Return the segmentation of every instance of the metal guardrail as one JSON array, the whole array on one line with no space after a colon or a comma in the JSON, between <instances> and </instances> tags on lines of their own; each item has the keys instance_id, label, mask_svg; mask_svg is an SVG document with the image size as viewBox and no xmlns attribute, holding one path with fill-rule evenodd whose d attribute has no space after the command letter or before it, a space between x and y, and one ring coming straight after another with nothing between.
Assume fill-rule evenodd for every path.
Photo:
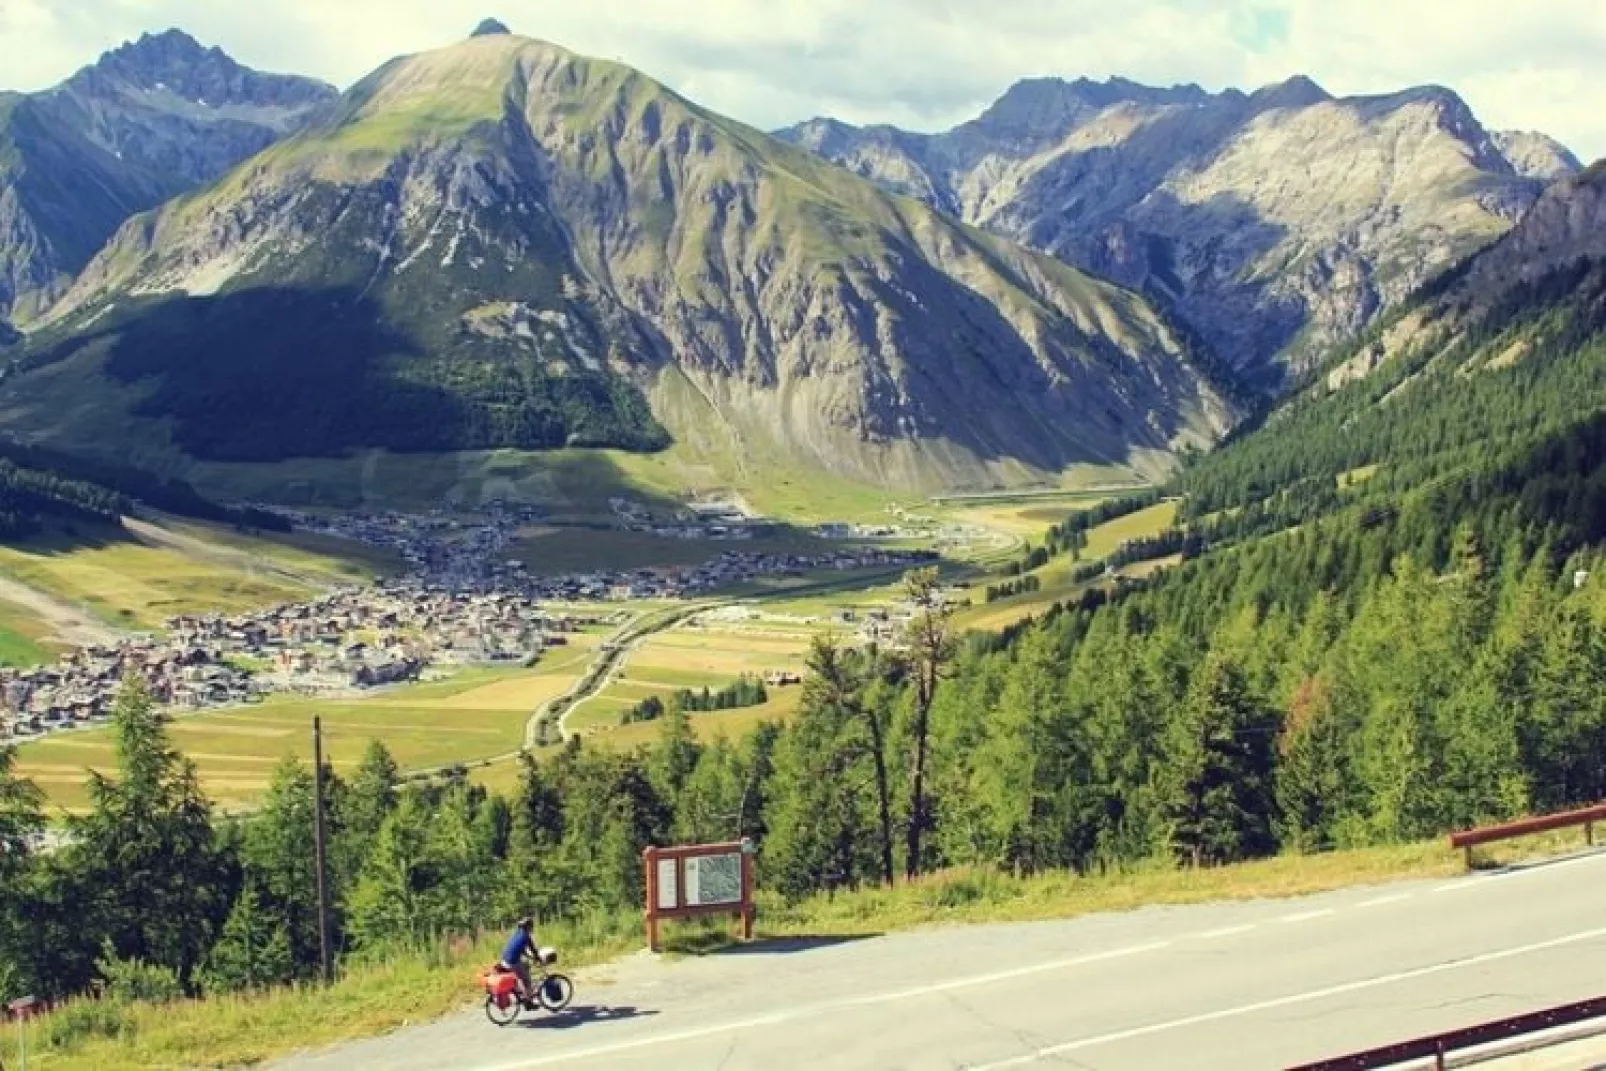
<instances>
[{"instance_id":1,"label":"metal guardrail","mask_svg":"<svg viewBox=\"0 0 1606 1071\"><path fill-rule=\"evenodd\" d=\"M1447 1057L1453 1053L1596 1019L1606 1019L1606 996L1403 1042L1290 1068L1286 1071L1372 1071L1413 1061L1433 1059L1435 1069L1445 1069Z\"/></svg>"},{"instance_id":2,"label":"metal guardrail","mask_svg":"<svg viewBox=\"0 0 1606 1071\"><path fill-rule=\"evenodd\" d=\"M1594 845L1594 822L1606 822L1606 802L1581 809L1522 819L1506 823L1452 833L1449 839L1450 847L1464 850L1469 869L1472 862L1472 849L1476 846L1507 839L1581 825L1585 827L1587 844Z\"/></svg>"}]
</instances>

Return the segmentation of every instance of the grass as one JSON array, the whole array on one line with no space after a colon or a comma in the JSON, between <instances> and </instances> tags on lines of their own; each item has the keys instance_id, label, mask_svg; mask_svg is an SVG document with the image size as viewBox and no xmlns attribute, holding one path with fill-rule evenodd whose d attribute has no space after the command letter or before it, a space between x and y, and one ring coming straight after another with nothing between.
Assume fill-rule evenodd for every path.
<instances>
[{"instance_id":1,"label":"grass","mask_svg":"<svg viewBox=\"0 0 1606 1071\"><path fill-rule=\"evenodd\" d=\"M249 575L170 549L119 538L89 544L57 532L17 545L0 547L0 571L66 603L84 607L95 616L120 627L159 630L164 619L177 614L215 612L232 613L307 597L311 589L281 580Z\"/></svg>"},{"instance_id":2,"label":"grass","mask_svg":"<svg viewBox=\"0 0 1606 1071\"><path fill-rule=\"evenodd\" d=\"M1123 541L1157 535L1173 526L1180 503L1173 501L1166 501L1090 529L1087 534L1088 541L1083 553L1084 560L1101 559L1113 552Z\"/></svg>"},{"instance_id":3,"label":"grass","mask_svg":"<svg viewBox=\"0 0 1606 1071\"><path fill-rule=\"evenodd\" d=\"M27 607L0 598L0 665L19 667L36 665L51 661L68 647L53 639L54 632L50 625Z\"/></svg>"},{"instance_id":4,"label":"grass","mask_svg":"<svg viewBox=\"0 0 1606 1071\"><path fill-rule=\"evenodd\" d=\"M330 582L342 584L370 581L402 572L406 565L397 553L351 540L314 532L262 533L247 536L227 527L195 521L171 520L164 525L184 534L260 556L287 569L326 579Z\"/></svg>"},{"instance_id":5,"label":"grass","mask_svg":"<svg viewBox=\"0 0 1606 1071\"><path fill-rule=\"evenodd\" d=\"M973 589L977 603L955 615L955 626L963 630L997 631L1047 611L1054 605L1102 582L1098 580L1074 583L1070 579L1078 565L1106 557L1124 541L1156 535L1171 527L1177 514L1178 502L1163 502L1143 510L1110 521L1087 531L1088 542L1080 561L1074 561L1067 555L1058 556L1034 573L1042 581L1039 590L988 603L979 602L982 584ZM1142 577L1178 560L1174 557L1150 562L1133 563L1117 571L1122 575Z\"/></svg>"},{"instance_id":6,"label":"grass","mask_svg":"<svg viewBox=\"0 0 1606 1071\"><path fill-rule=\"evenodd\" d=\"M29 1026L30 1065L48 1071L255 1064L299 1050L320 1048L465 1011L476 1001L478 969L493 958L500 932L347 966L331 988L281 988L254 995L178 1002L164 1006L91 1006L86 1013L58 1012ZM1152 906L1299 896L1402 879L1448 877L1462 872L1461 856L1441 841L1273 859L1206 870L1181 870L1158 865L1087 877L1060 872L1021 878L985 868L955 869L889 888L866 889L790 903L760 892L757 938L860 936L932 926L1064 919ZM639 912L621 911L574 924L543 925L542 938L560 948L568 968L603 964L640 947ZM716 922L668 925L664 935L667 954L699 954L730 944L729 929ZM1482 858L1485 865L1553 855L1576 848L1581 838L1575 830L1510 842ZM115 1036L96 1037L69 1024L90 1019L115 1027ZM63 1040L53 1047L46 1042L53 1032Z\"/></svg>"},{"instance_id":7,"label":"grass","mask_svg":"<svg viewBox=\"0 0 1606 1071\"><path fill-rule=\"evenodd\" d=\"M403 770L430 769L510 754L523 745L526 721L538 706L566 691L588 663L591 642L552 651L536 669L469 669L445 681L398 687L361 699L329 700L277 695L259 704L176 718L169 725L176 746L196 761L204 790L219 808L232 812L252 807L267 789L274 765L289 753L310 762L312 717L322 718L325 753L337 771L354 768L371 739L382 739ZM19 747L18 772L38 784L54 807L71 812L87 808L87 769L111 773L115 768L110 734L105 728L56 734Z\"/></svg>"}]
</instances>

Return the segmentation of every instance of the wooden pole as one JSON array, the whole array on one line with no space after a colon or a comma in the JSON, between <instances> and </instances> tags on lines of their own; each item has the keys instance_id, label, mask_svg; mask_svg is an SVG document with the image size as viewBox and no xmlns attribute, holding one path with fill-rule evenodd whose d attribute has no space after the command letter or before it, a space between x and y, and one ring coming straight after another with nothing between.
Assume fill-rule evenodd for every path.
<instances>
[{"instance_id":1,"label":"wooden pole","mask_svg":"<svg viewBox=\"0 0 1606 1071\"><path fill-rule=\"evenodd\" d=\"M314 838L319 934L320 978L326 986L331 980L331 967L329 921L330 914L326 859L324 805L324 771L321 743L321 718L315 716L313 726L314 748Z\"/></svg>"}]
</instances>

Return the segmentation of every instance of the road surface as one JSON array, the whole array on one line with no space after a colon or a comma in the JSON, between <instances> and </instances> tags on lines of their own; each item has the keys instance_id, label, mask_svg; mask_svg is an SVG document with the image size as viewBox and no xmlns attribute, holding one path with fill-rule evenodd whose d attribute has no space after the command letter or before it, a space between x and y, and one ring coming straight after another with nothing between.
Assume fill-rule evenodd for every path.
<instances>
[{"instance_id":1,"label":"road surface","mask_svg":"<svg viewBox=\"0 0 1606 1071\"><path fill-rule=\"evenodd\" d=\"M661 961L644 954L580 977L572 1011L499 1030L476 1008L438 1023L284 1062L283 1068L500 1071L553 1068L600 1071L971 1068L1190 1069L1272 1069L1606 993L1606 851L1510 871L1342 891L1307 898L1150 909L1063 922L938 929L856 941L776 943L693 959Z\"/></svg>"}]
</instances>

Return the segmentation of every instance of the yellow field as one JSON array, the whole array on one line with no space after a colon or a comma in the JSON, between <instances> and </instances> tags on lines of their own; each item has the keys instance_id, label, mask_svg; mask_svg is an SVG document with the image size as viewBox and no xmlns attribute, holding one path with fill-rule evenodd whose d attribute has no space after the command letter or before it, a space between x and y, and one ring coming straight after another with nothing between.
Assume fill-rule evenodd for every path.
<instances>
[{"instance_id":1,"label":"yellow field","mask_svg":"<svg viewBox=\"0 0 1606 1071\"><path fill-rule=\"evenodd\" d=\"M951 514L956 521L983 526L1029 539L1040 539L1045 529L1062 521L1073 513L1090 508L1109 497L1106 493L1086 493L1068 492L1062 496L1039 496L981 504L951 507Z\"/></svg>"},{"instance_id":2,"label":"yellow field","mask_svg":"<svg viewBox=\"0 0 1606 1071\"><path fill-rule=\"evenodd\" d=\"M470 669L446 681L394 688L368 698L333 701L284 696L249 706L176 718L169 725L175 744L197 763L203 786L217 805L233 812L253 805L267 787L273 766L287 753L310 761L312 717L322 717L325 751L337 771L355 766L370 740L382 739L403 770L439 767L511 753L522 746L526 721L538 706L572 686L588 660L582 651L570 658L554 658L534 669ZM19 748L19 774L36 782L56 807L75 812L88 806L86 769L112 773L115 768L109 731L96 729L54 735Z\"/></svg>"},{"instance_id":3,"label":"yellow field","mask_svg":"<svg viewBox=\"0 0 1606 1071\"><path fill-rule=\"evenodd\" d=\"M737 742L763 722L785 722L795 714L801 702L802 689L796 685L772 690L772 698L763 705L727 711L692 714L690 719L693 730L700 741L707 743L720 736ZM658 722L640 722L598 733L586 739L588 744L611 749L626 750L654 743L662 730Z\"/></svg>"},{"instance_id":4,"label":"yellow field","mask_svg":"<svg viewBox=\"0 0 1606 1071\"><path fill-rule=\"evenodd\" d=\"M663 673L696 674L715 679L730 679L742 674L801 667L809 642L805 633L779 635L737 628L715 629L693 629L681 628L649 638L627 659L626 679L676 684L682 682L682 677L665 677Z\"/></svg>"},{"instance_id":5,"label":"yellow field","mask_svg":"<svg viewBox=\"0 0 1606 1071\"><path fill-rule=\"evenodd\" d=\"M1166 501L1098 526L1088 531L1088 544L1083 553L1084 560L1103 558L1112 552L1125 540L1157 535L1173 525L1180 504L1175 501Z\"/></svg>"},{"instance_id":6,"label":"yellow field","mask_svg":"<svg viewBox=\"0 0 1606 1071\"><path fill-rule=\"evenodd\" d=\"M984 604L978 590L976 604L955 614L955 625L962 630L997 631L1026 619L1046 612L1057 603L1074 597L1102 580L1073 584L1070 578L1080 563L1063 554L1035 572L1043 584L1038 591ZM1150 508L1113 520L1089 530L1087 548L1083 551L1082 562L1106 557L1125 540L1153 536L1164 531L1174 523L1178 507L1177 502L1162 502ZM1175 556L1154 561L1134 563L1117 571L1121 575L1142 578L1181 559Z\"/></svg>"},{"instance_id":7,"label":"yellow field","mask_svg":"<svg viewBox=\"0 0 1606 1071\"><path fill-rule=\"evenodd\" d=\"M567 719L568 728L616 747L656 731L652 723L619 726L620 717L650 695L667 701L677 689L721 688L743 675L759 675L772 670L801 671L812 634L806 630L717 625L711 628L682 626L650 637L629 653L616 675L595 695L575 707ZM784 709L787 694L800 690L795 686L774 689L771 701L761 707L693 715L694 723L708 718L723 719L730 724L750 725L764 717L753 712Z\"/></svg>"}]
</instances>

